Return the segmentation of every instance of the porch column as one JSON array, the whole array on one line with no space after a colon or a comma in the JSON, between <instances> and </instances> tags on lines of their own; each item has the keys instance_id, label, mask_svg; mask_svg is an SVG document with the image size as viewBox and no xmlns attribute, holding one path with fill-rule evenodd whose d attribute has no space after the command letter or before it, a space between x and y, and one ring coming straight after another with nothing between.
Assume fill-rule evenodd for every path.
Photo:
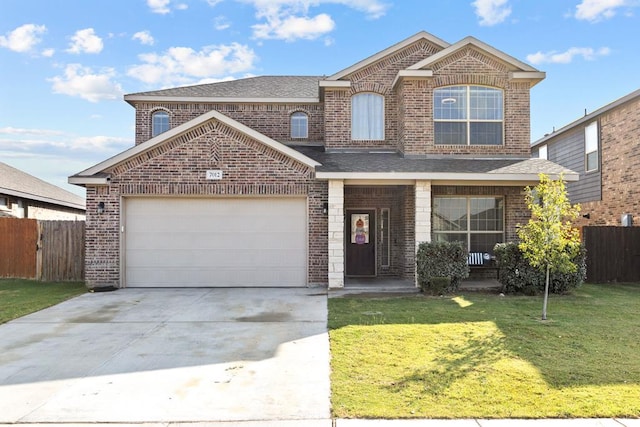
<instances>
[{"instance_id":1,"label":"porch column","mask_svg":"<svg viewBox=\"0 0 640 427\"><path fill-rule=\"evenodd\" d=\"M417 254L419 244L423 242L431 242L431 213L432 209L431 200L431 181L423 180L417 180L415 184L415 249ZM418 281L417 272L416 270L415 279L416 286L418 286Z\"/></svg>"},{"instance_id":2,"label":"porch column","mask_svg":"<svg viewBox=\"0 0 640 427\"><path fill-rule=\"evenodd\" d=\"M344 267L345 263L344 242L345 225L344 222L344 180L328 180L328 288L344 288Z\"/></svg>"}]
</instances>

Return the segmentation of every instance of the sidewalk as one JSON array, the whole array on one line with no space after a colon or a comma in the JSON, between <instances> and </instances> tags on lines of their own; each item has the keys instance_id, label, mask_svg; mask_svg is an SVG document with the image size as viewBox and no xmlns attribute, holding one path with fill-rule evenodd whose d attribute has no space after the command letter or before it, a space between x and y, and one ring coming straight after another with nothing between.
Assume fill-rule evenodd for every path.
<instances>
[{"instance_id":1,"label":"sidewalk","mask_svg":"<svg viewBox=\"0 0 640 427\"><path fill-rule=\"evenodd\" d=\"M282 420L231 422L189 422L118 424L89 423L63 424L58 423L52 424L45 423L31 424L22 423L14 424L0 424L0 427L60 427L64 426L73 427L162 427L640 427L640 419L604 419L506 419L486 420L476 419L454 420L428 420L424 419L398 420L325 419L317 420Z\"/></svg>"}]
</instances>

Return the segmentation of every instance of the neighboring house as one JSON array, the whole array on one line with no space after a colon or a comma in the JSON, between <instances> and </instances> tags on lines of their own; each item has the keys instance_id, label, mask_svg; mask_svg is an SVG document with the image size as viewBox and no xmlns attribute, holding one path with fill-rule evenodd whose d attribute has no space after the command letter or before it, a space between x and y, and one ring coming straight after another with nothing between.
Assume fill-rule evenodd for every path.
<instances>
[{"instance_id":1,"label":"neighboring house","mask_svg":"<svg viewBox=\"0 0 640 427\"><path fill-rule=\"evenodd\" d=\"M288 286L321 285L339 289L351 277L389 277L415 280L415 254L418 243L433 240L462 241L470 252L491 253L495 242L516 240L516 225L529 219L522 187L537 184L541 172L555 176L564 171L568 180L577 179L576 174L549 161L530 158L530 88L544 78L544 73L470 36L452 45L423 31L330 76L268 76L125 95L125 100L136 109L136 146L69 178L69 182L87 187L87 231L86 274L88 286Z\"/></svg>"},{"instance_id":2,"label":"neighboring house","mask_svg":"<svg viewBox=\"0 0 640 427\"><path fill-rule=\"evenodd\" d=\"M44 220L85 220L85 200L81 197L10 166L0 161L0 217L30 218Z\"/></svg>"},{"instance_id":3,"label":"neighboring house","mask_svg":"<svg viewBox=\"0 0 640 427\"><path fill-rule=\"evenodd\" d=\"M640 89L611 103L532 143L532 155L553 161L579 173L579 181L568 183L568 190L571 202L581 204L583 215L579 225L629 225L634 221L637 226L640 220Z\"/></svg>"}]
</instances>

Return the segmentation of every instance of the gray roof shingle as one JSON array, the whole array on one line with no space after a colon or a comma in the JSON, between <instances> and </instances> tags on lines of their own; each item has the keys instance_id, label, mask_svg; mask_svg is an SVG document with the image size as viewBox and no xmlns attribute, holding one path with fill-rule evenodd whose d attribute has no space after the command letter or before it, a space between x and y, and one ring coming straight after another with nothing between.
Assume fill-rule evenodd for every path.
<instances>
[{"instance_id":1,"label":"gray roof shingle","mask_svg":"<svg viewBox=\"0 0 640 427\"><path fill-rule=\"evenodd\" d=\"M324 152L316 148L306 147L293 147L298 151L322 164L315 169L319 172L359 172L380 173L405 172L428 173L469 173L508 174L537 174L541 173L550 174L576 174L573 171L547 160L535 158L525 159L494 159L472 158L406 158L398 153L384 152Z\"/></svg>"},{"instance_id":2,"label":"gray roof shingle","mask_svg":"<svg viewBox=\"0 0 640 427\"><path fill-rule=\"evenodd\" d=\"M85 198L72 193L10 166L4 163L0 162L0 194L7 194L14 195L28 199L41 201L79 209L85 209Z\"/></svg>"},{"instance_id":3,"label":"gray roof shingle","mask_svg":"<svg viewBox=\"0 0 640 427\"><path fill-rule=\"evenodd\" d=\"M319 82L324 77L316 76L260 76L229 81L159 90L129 94L124 97L132 97L192 97L215 98L317 98L319 94Z\"/></svg>"}]
</instances>

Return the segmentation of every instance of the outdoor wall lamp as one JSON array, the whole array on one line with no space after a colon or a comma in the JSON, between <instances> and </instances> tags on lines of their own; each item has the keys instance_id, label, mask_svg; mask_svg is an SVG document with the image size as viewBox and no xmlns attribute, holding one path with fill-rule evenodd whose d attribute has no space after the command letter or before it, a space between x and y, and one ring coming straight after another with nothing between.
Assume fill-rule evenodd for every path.
<instances>
[{"instance_id":1,"label":"outdoor wall lamp","mask_svg":"<svg viewBox=\"0 0 640 427\"><path fill-rule=\"evenodd\" d=\"M105 210L105 206L104 202L99 202L97 208L97 213L99 214L103 214Z\"/></svg>"},{"instance_id":2,"label":"outdoor wall lamp","mask_svg":"<svg viewBox=\"0 0 640 427\"><path fill-rule=\"evenodd\" d=\"M590 213L585 213L587 214L583 214L582 217L586 219L590 219Z\"/></svg>"},{"instance_id":3,"label":"outdoor wall lamp","mask_svg":"<svg viewBox=\"0 0 640 427\"><path fill-rule=\"evenodd\" d=\"M328 203L323 203L322 208L322 213L326 215L327 213L328 215Z\"/></svg>"}]
</instances>

